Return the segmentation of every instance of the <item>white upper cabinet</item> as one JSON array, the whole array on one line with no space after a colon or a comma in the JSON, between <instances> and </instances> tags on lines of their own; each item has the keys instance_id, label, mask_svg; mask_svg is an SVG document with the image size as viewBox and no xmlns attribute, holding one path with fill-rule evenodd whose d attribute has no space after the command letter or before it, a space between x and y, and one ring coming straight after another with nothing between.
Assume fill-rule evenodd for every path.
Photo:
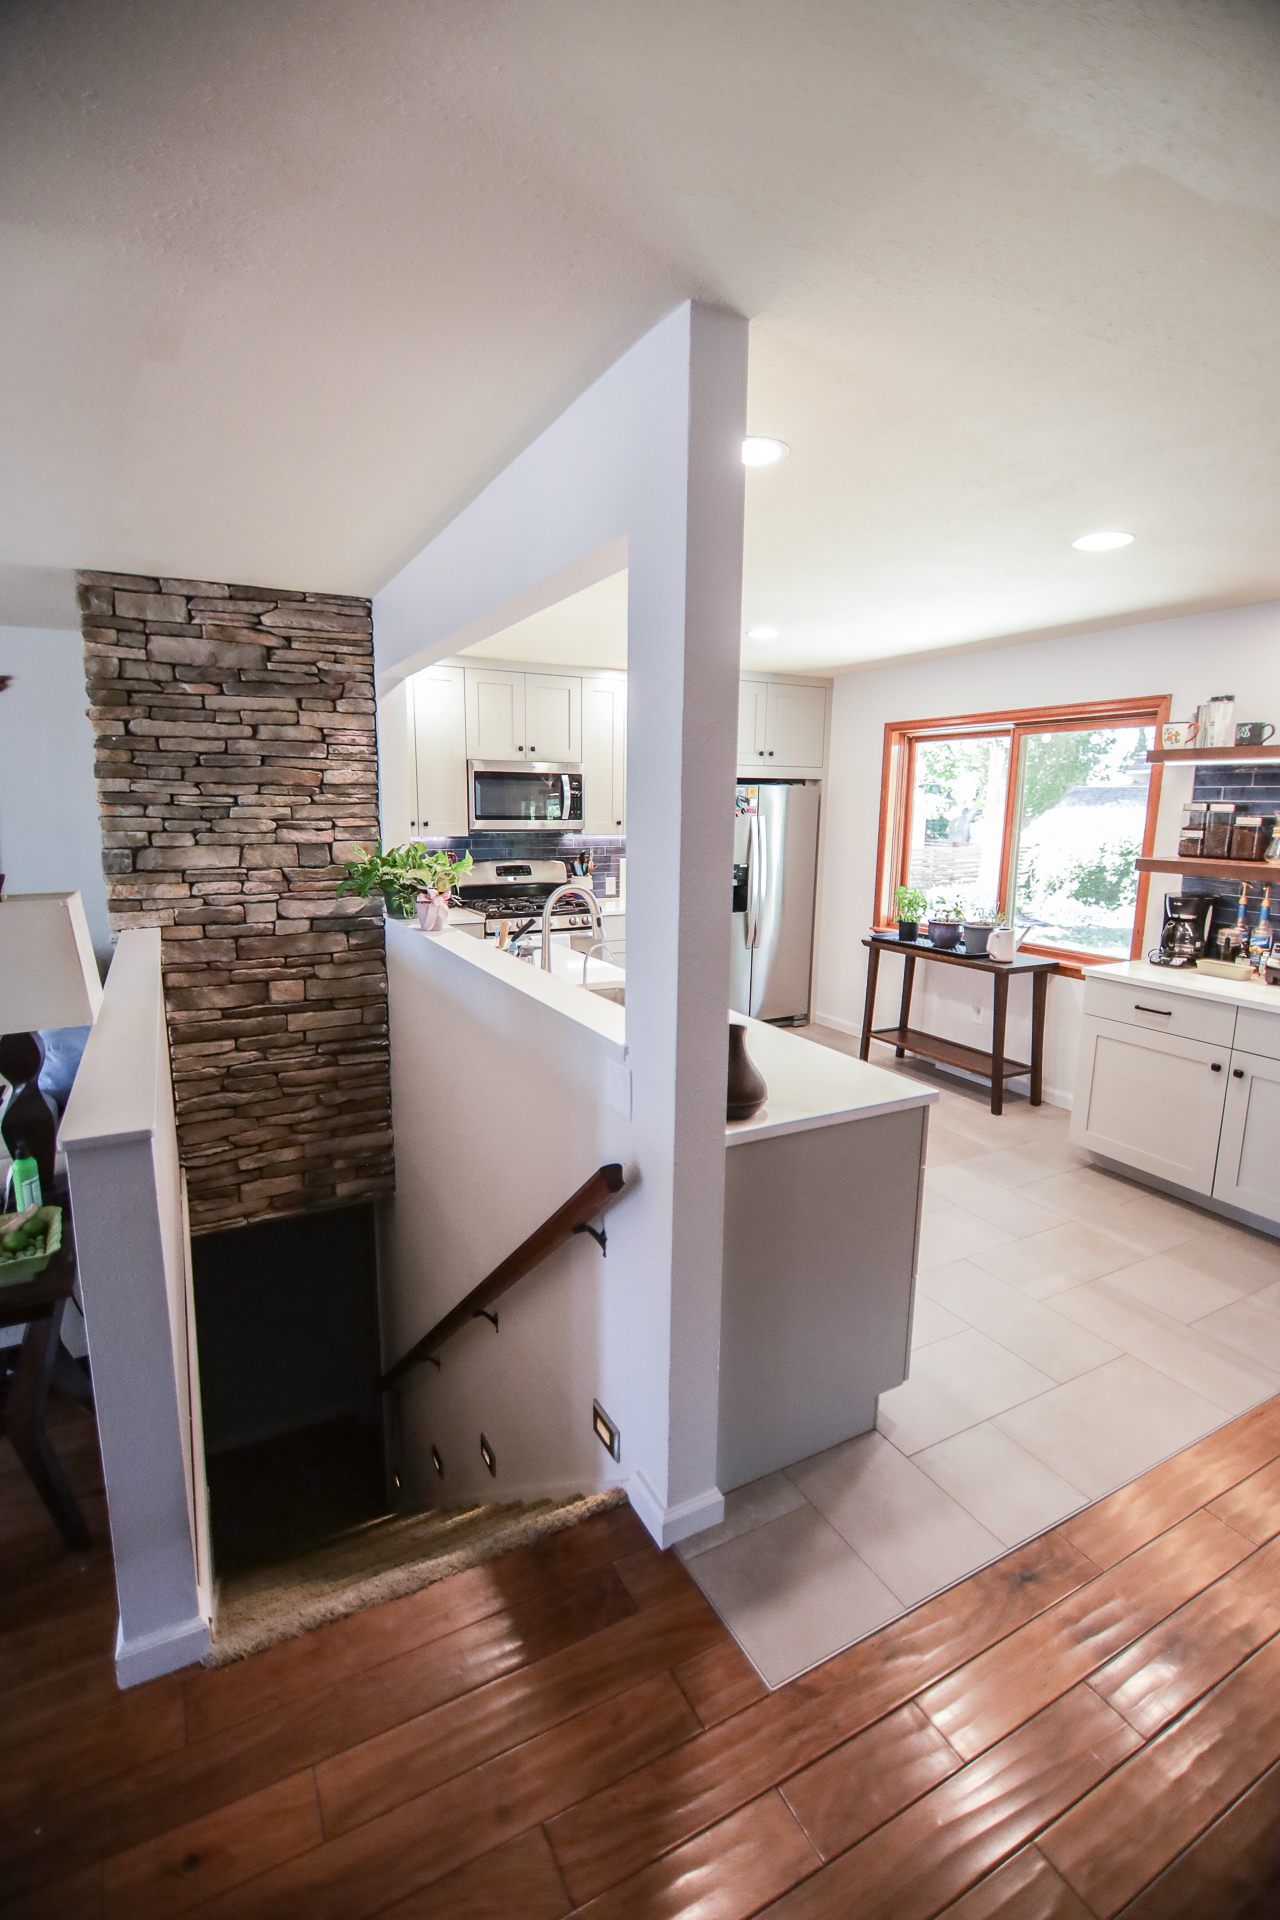
<instances>
[{"instance_id":1,"label":"white upper cabinet","mask_svg":"<svg viewBox=\"0 0 1280 1920\"><path fill-rule=\"evenodd\" d=\"M528 759L577 763L582 755L581 677L548 673L466 667L465 672L467 754L473 758L502 761Z\"/></svg>"},{"instance_id":2,"label":"white upper cabinet","mask_svg":"<svg viewBox=\"0 0 1280 1920\"><path fill-rule=\"evenodd\" d=\"M740 775L745 778L749 769L759 774L815 774L823 771L826 711L826 691L822 686L744 679L740 683L738 723L738 765Z\"/></svg>"},{"instance_id":3,"label":"white upper cabinet","mask_svg":"<svg viewBox=\"0 0 1280 1920\"><path fill-rule=\"evenodd\" d=\"M440 665L412 676L416 775L416 811L413 823L414 836L467 835L466 741L463 668Z\"/></svg>"},{"instance_id":4,"label":"white upper cabinet","mask_svg":"<svg viewBox=\"0 0 1280 1920\"><path fill-rule=\"evenodd\" d=\"M413 837L416 831L417 799L412 680L402 681L378 702L377 715L378 763L381 840L385 846L398 845Z\"/></svg>"},{"instance_id":5,"label":"white upper cabinet","mask_svg":"<svg viewBox=\"0 0 1280 1920\"><path fill-rule=\"evenodd\" d=\"M768 686L765 749L766 764L773 762L780 766L820 772L823 764L826 708L826 692L822 687L769 682Z\"/></svg>"},{"instance_id":6,"label":"white upper cabinet","mask_svg":"<svg viewBox=\"0 0 1280 1920\"><path fill-rule=\"evenodd\" d=\"M625 790L626 682L623 674L603 674L582 679L582 759L584 770L584 826L587 833L614 834L625 831Z\"/></svg>"},{"instance_id":7,"label":"white upper cabinet","mask_svg":"<svg viewBox=\"0 0 1280 1920\"><path fill-rule=\"evenodd\" d=\"M469 668L464 669L466 715L466 752L469 757L489 760L508 761L523 757L525 748L525 674L497 668Z\"/></svg>"},{"instance_id":8,"label":"white upper cabinet","mask_svg":"<svg viewBox=\"0 0 1280 1920\"><path fill-rule=\"evenodd\" d=\"M737 755L739 764L744 765L758 758L763 761L765 752L768 682L743 678L740 683L738 718L738 744Z\"/></svg>"},{"instance_id":9,"label":"white upper cabinet","mask_svg":"<svg viewBox=\"0 0 1280 1920\"><path fill-rule=\"evenodd\" d=\"M525 756L542 761L579 762L582 758L582 682L580 677L528 672L525 678Z\"/></svg>"}]
</instances>

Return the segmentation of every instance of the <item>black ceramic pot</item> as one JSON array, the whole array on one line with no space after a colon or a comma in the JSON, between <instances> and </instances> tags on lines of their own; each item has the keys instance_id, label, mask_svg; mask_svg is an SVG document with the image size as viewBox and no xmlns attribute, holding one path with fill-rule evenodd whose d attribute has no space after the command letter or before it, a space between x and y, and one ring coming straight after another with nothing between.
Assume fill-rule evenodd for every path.
<instances>
[{"instance_id":1,"label":"black ceramic pot","mask_svg":"<svg viewBox=\"0 0 1280 1920\"><path fill-rule=\"evenodd\" d=\"M732 1022L729 1028L729 1041L726 1118L731 1121L747 1119L756 1113L767 1098L767 1084L745 1051L746 1027Z\"/></svg>"},{"instance_id":2,"label":"black ceramic pot","mask_svg":"<svg viewBox=\"0 0 1280 1920\"><path fill-rule=\"evenodd\" d=\"M898 925L898 939L906 941L914 941L918 939L919 931L919 925L917 921L899 920Z\"/></svg>"}]
</instances>

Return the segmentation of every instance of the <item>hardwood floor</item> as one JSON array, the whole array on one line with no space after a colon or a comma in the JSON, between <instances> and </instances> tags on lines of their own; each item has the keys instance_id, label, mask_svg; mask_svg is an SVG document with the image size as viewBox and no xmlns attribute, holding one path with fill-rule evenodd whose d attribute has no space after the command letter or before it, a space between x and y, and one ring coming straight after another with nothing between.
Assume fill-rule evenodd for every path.
<instances>
[{"instance_id":1,"label":"hardwood floor","mask_svg":"<svg viewBox=\"0 0 1280 1920\"><path fill-rule=\"evenodd\" d=\"M1253 1920L1274 1911L1280 1853L1280 1399L1265 1404L800 1678L769 1694L674 1556L659 1554L626 1507L432 1587L214 1672L192 1670L119 1694L113 1676L114 1602L107 1545L67 1555L8 1449L0 1450L0 1911L11 1920L162 1920L188 1914L228 1920L508 1920L807 1917L835 1920L1112 1920ZM69 1408L58 1413L57 1441L98 1543L106 1522L92 1424Z\"/></svg>"}]
</instances>

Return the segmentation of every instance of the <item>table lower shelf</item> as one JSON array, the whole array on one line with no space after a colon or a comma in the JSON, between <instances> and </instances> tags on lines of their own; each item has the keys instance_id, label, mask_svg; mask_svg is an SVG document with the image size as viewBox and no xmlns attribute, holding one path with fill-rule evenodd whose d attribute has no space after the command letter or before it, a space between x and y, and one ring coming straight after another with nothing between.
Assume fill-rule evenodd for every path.
<instances>
[{"instance_id":1,"label":"table lower shelf","mask_svg":"<svg viewBox=\"0 0 1280 1920\"><path fill-rule=\"evenodd\" d=\"M989 1079L993 1077L994 1057L991 1052L976 1049L908 1026L872 1030L871 1039ZM1003 1061L1003 1079L1031 1074L1031 1064L1011 1059L1006 1056Z\"/></svg>"}]
</instances>

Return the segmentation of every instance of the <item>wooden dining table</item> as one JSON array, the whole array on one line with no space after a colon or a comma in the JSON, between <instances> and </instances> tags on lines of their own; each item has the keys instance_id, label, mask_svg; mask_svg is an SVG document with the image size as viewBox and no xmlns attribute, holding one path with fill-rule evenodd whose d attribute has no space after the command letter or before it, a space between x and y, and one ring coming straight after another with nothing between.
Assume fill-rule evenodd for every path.
<instances>
[{"instance_id":1,"label":"wooden dining table","mask_svg":"<svg viewBox=\"0 0 1280 1920\"><path fill-rule=\"evenodd\" d=\"M69 1209L64 1208L64 1243L41 1274L0 1288L0 1327L25 1326L16 1367L10 1379L2 1413L3 1429L69 1548L82 1551L90 1545L90 1534L47 1432L45 1416L50 1391L55 1384L91 1410L93 1402L88 1377L64 1349L61 1338L63 1315L72 1294L76 1275L75 1254L69 1226Z\"/></svg>"}]
</instances>

